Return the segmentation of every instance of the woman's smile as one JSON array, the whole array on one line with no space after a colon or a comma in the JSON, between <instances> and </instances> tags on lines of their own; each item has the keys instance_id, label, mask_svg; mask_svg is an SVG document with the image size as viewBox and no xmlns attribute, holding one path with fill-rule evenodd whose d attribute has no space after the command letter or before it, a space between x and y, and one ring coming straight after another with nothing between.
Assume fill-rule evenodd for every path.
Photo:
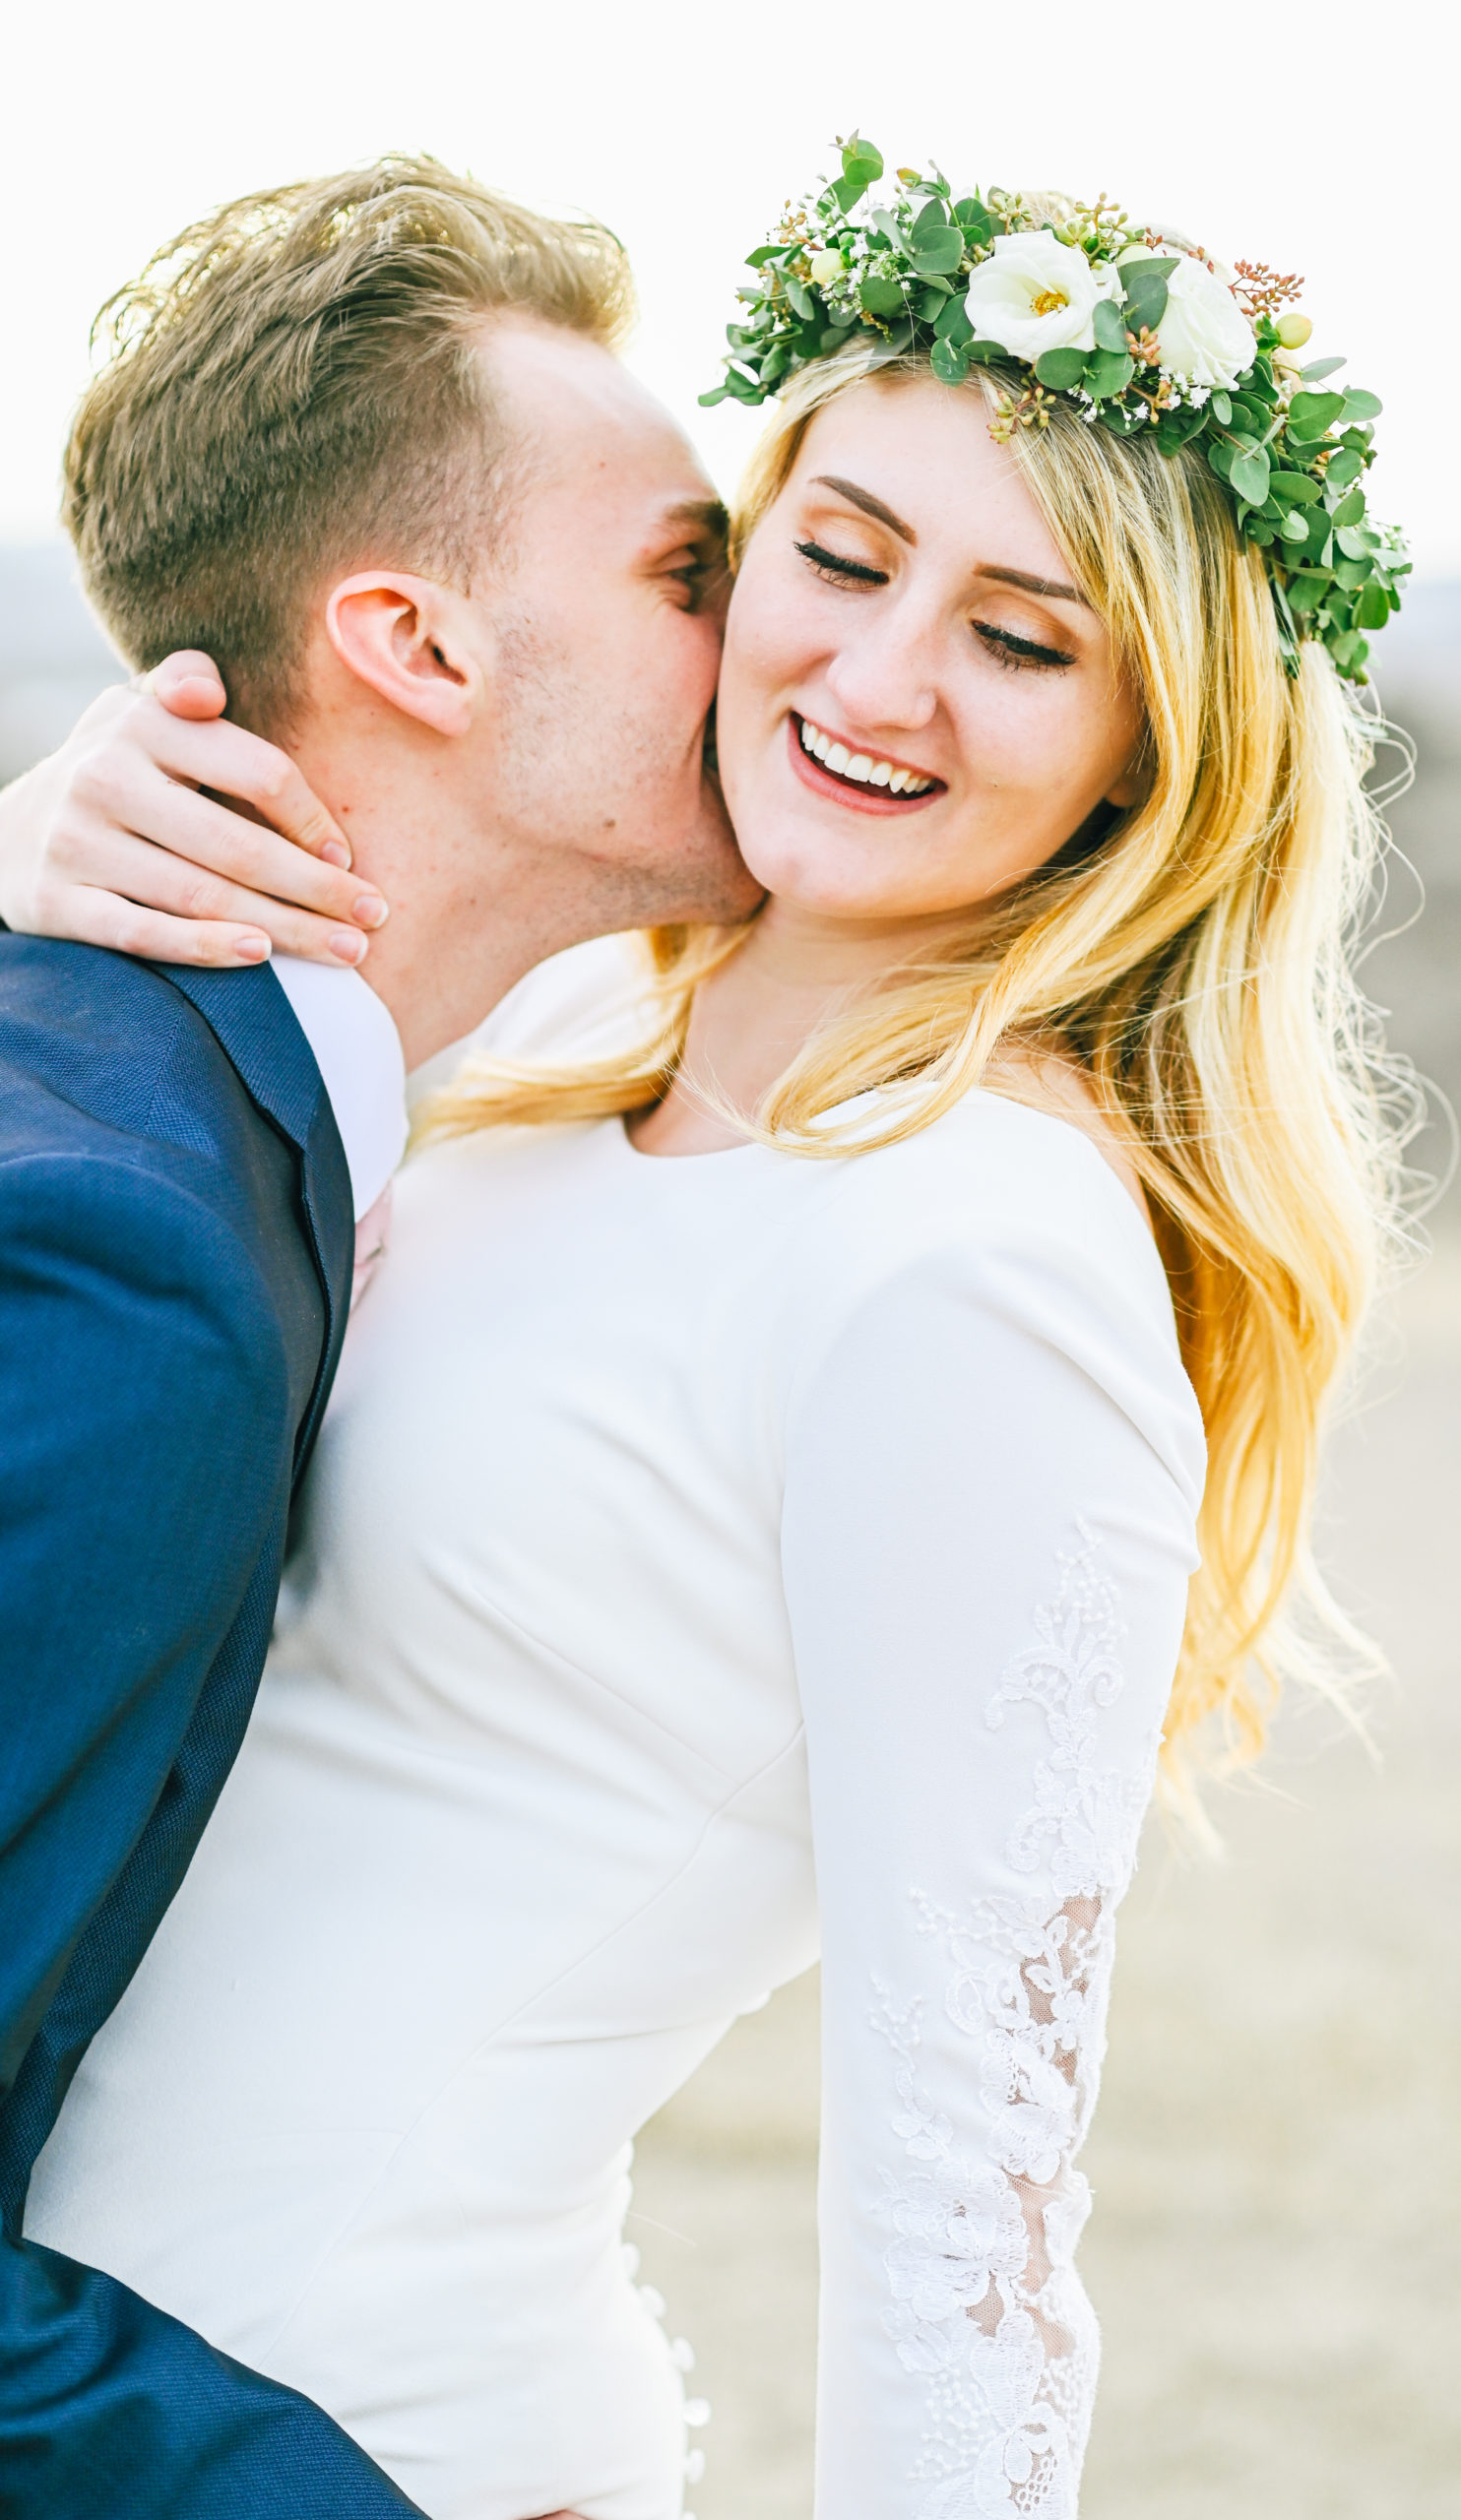
<instances>
[{"instance_id":1,"label":"woman's smile","mask_svg":"<svg viewBox=\"0 0 1461 2520\"><path fill-rule=\"evenodd\" d=\"M851 736L826 730L794 711L788 715L788 734L793 763L798 777L814 793L829 795L856 810L881 814L898 814L915 810L946 792L946 784L934 775L857 741Z\"/></svg>"}]
</instances>

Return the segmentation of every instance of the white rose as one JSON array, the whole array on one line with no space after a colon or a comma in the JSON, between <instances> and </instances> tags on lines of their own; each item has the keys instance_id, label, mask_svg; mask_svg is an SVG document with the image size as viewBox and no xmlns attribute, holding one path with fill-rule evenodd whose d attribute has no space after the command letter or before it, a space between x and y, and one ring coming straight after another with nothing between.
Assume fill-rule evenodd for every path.
<instances>
[{"instance_id":1,"label":"white rose","mask_svg":"<svg viewBox=\"0 0 1461 2520\"><path fill-rule=\"evenodd\" d=\"M1228 286L1202 263L1184 255L1167 279L1168 305L1158 330L1161 368L1182 384L1227 389L1251 365L1255 348L1253 331ZM1120 262L1150 258L1152 249L1139 245L1120 256Z\"/></svg>"},{"instance_id":2,"label":"white rose","mask_svg":"<svg viewBox=\"0 0 1461 2520\"><path fill-rule=\"evenodd\" d=\"M967 313L977 338L994 343L1011 354L1033 362L1046 351L1058 347L1095 348L1094 308L1101 297L1120 298L1121 288L1111 266L1093 267L1081 250L1061 242L1045 230L996 237L990 256L976 267L968 286Z\"/></svg>"}]
</instances>

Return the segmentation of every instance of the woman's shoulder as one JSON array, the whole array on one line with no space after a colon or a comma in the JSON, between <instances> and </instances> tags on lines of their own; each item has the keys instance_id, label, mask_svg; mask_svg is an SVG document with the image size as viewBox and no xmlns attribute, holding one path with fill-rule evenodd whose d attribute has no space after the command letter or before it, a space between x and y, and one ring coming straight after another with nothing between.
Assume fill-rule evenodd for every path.
<instances>
[{"instance_id":1,"label":"woman's shoulder","mask_svg":"<svg viewBox=\"0 0 1461 2520\"><path fill-rule=\"evenodd\" d=\"M793 1384L803 1391L823 1360L891 1335L910 1356L922 1345L934 1370L945 1321L973 1311L998 1326L998 1336L1063 1354L1115 1400L1194 1492L1200 1487L1202 1433L1196 1403L1182 1364L1169 1284L1145 1209L1113 1162L1093 1103L1058 1079L1022 1078L1015 1094L1004 1080L967 1095L938 1119L891 1144L849 1159L800 1246Z\"/></svg>"},{"instance_id":2,"label":"woman's shoulder","mask_svg":"<svg viewBox=\"0 0 1461 2520\"><path fill-rule=\"evenodd\" d=\"M918 1092L910 1094L908 1134L849 1158L837 1203L846 1229L857 1216L895 1245L902 1240L912 1249L950 1234L974 1251L1027 1243L1102 1252L1112 1262L1166 1288L1140 1181L1115 1127L1106 1119L1084 1078L1061 1061L1009 1062L930 1123L918 1125ZM897 1106L896 1095L869 1097L836 1116L856 1137L858 1120L880 1132Z\"/></svg>"}]
</instances>

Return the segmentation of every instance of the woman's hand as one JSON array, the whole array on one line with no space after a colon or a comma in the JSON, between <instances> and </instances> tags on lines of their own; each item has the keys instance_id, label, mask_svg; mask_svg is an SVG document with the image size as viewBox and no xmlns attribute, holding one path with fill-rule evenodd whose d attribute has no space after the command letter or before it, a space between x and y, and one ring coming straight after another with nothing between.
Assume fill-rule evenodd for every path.
<instances>
[{"instance_id":1,"label":"woman's hand","mask_svg":"<svg viewBox=\"0 0 1461 2520\"><path fill-rule=\"evenodd\" d=\"M327 963L358 964L388 910L382 896L351 875L349 843L283 750L222 718L226 694L211 659L183 651L132 685L107 691L87 711L61 748L0 793L0 916L15 930L74 939L151 959L226 968L260 963L274 947ZM236 799L261 820L231 809L216 796Z\"/></svg>"}]
</instances>

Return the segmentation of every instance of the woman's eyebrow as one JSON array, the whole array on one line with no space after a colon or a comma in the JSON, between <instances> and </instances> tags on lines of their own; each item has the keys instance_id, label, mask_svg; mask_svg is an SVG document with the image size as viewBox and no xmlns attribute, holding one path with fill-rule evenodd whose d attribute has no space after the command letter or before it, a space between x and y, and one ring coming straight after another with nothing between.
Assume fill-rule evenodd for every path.
<instances>
[{"instance_id":1,"label":"woman's eyebrow","mask_svg":"<svg viewBox=\"0 0 1461 2520\"><path fill-rule=\"evenodd\" d=\"M1015 587L1041 597L1076 603L1089 608L1088 598L1073 585L1049 581L1034 575L998 566L985 566L976 573L986 579Z\"/></svg>"},{"instance_id":2,"label":"woman's eyebrow","mask_svg":"<svg viewBox=\"0 0 1461 2520\"><path fill-rule=\"evenodd\" d=\"M814 476L814 486L826 486L877 521L883 523L911 546L917 546L917 532L871 492L841 476ZM985 565L976 573L986 579L1006 584L1042 597L1089 606L1085 596L1074 586L1012 569Z\"/></svg>"},{"instance_id":3,"label":"woman's eyebrow","mask_svg":"<svg viewBox=\"0 0 1461 2520\"><path fill-rule=\"evenodd\" d=\"M911 546L918 542L915 530L872 493L840 476L814 476L814 485L827 487L872 518L886 526Z\"/></svg>"}]
</instances>

